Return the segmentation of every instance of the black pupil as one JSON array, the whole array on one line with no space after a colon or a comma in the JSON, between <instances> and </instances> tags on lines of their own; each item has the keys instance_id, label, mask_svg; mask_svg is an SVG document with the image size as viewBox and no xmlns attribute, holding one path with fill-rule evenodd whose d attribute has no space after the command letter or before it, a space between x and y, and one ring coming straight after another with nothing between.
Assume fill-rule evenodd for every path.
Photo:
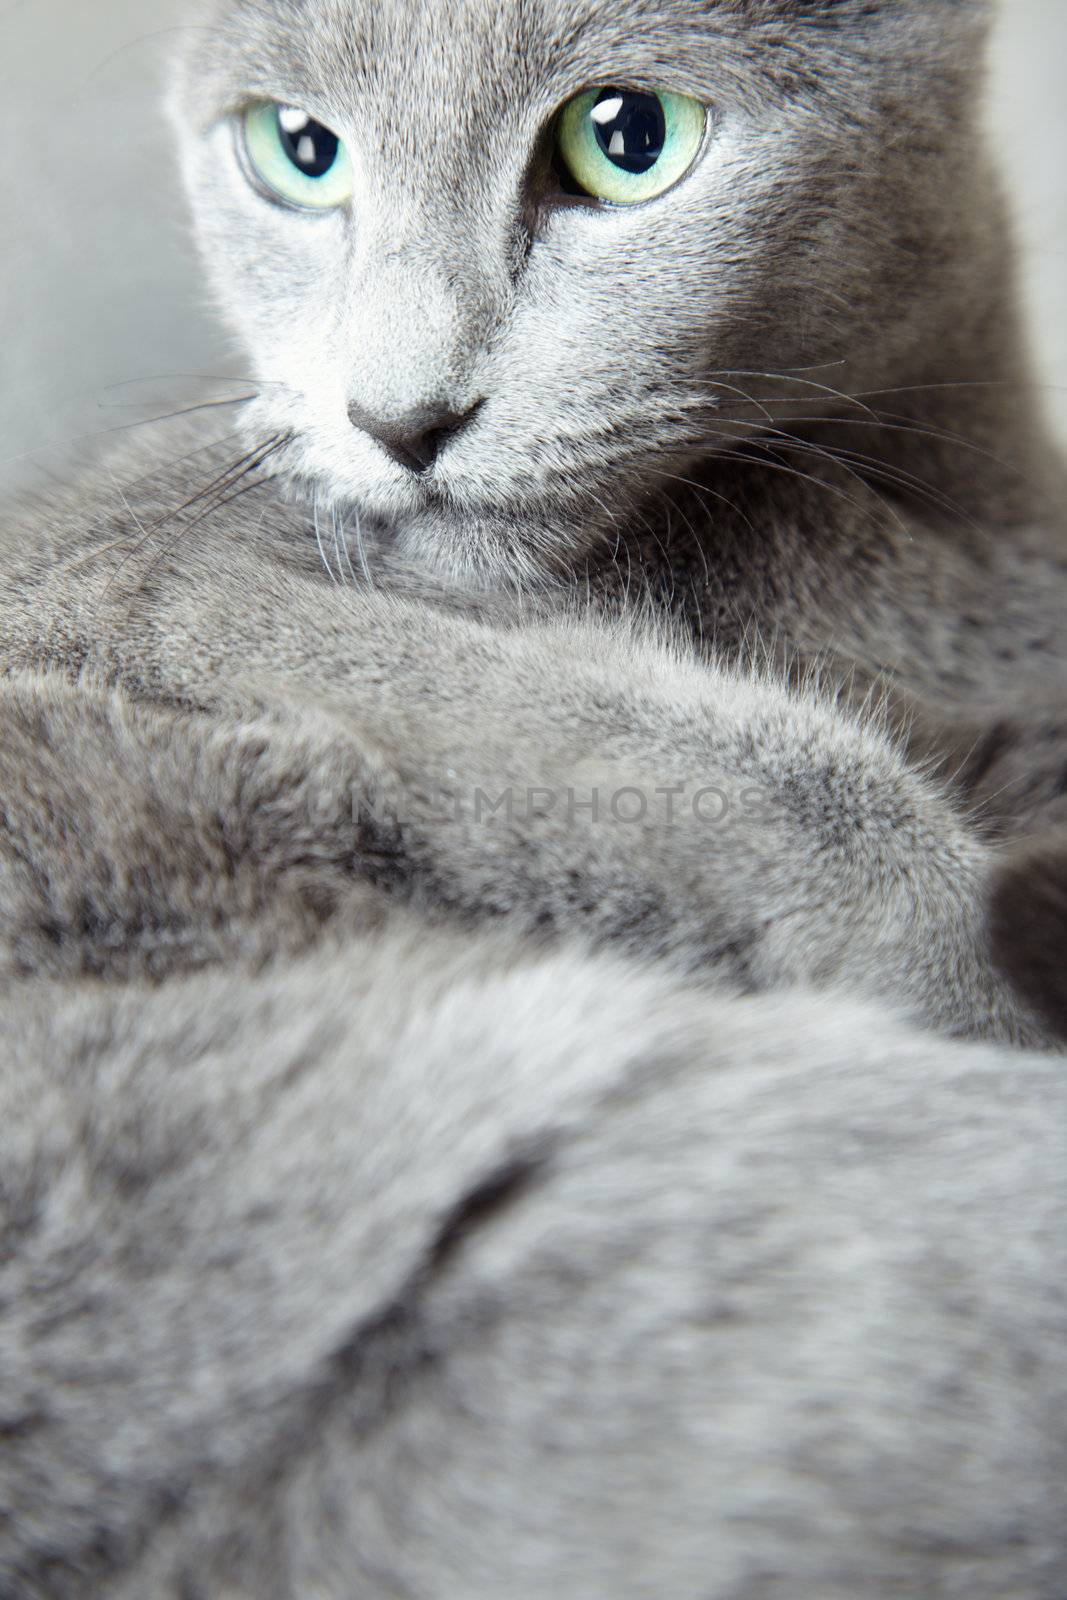
<instances>
[{"instance_id":1,"label":"black pupil","mask_svg":"<svg viewBox=\"0 0 1067 1600\"><path fill-rule=\"evenodd\" d=\"M278 132L283 150L294 166L308 178L319 178L329 172L336 163L340 140L327 128L295 108L279 107L277 112Z\"/></svg>"},{"instance_id":2,"label":"black pupil","mask_svg":"<svg viewBox=\"0 0 1067 1600\"><path fill-rule=\"evenodd\" d=\"M598 142L605 155L619 168L633 174L644 174L656 163L662 154L666 136L666 126L662 104L657 96L608 87L600 93L590 113Z\"/></svg>"}]
</instances>

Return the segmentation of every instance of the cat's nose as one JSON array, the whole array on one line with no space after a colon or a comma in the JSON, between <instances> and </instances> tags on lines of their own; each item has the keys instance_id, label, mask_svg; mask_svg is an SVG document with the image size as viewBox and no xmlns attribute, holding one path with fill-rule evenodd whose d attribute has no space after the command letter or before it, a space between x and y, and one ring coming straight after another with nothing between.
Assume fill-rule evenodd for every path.
<instances>
[{"instance_id":1,"label":"cat's nose","mask_svg":"<svg viewBox=\"0 0 1067 1600\"><path fill-rule=\"evenodd\" d=\"M484 402L480 399L462 413L446 409L422 408L411 411L397 418L385 419L368 412L356 402L349 404L348 415L353 425L368 435L396 462L416 474L423 474L432 467L443 446L469 425Z\"/></svg>"}]
</instances>

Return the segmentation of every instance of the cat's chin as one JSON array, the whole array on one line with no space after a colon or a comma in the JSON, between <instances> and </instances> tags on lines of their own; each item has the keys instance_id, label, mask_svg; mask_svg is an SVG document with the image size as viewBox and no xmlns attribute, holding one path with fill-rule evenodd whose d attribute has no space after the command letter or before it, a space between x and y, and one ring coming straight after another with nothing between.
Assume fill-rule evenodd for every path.
<instances>
[{"instance_id":1,"label":"cat's chin","mask_svg":"<svg viewBox=\"0 0 1067 1600\"><path fill-rule=\"evenodd\" d=\"M392 521L352 506L343 517L352 562L370 567L401 565L456 585L513 589L522 584L536 585L551 580L573 566L590 544L590 532L561 520L557 522L484 508L468 510L440 504Z\"/></svg>"}]
</instances>

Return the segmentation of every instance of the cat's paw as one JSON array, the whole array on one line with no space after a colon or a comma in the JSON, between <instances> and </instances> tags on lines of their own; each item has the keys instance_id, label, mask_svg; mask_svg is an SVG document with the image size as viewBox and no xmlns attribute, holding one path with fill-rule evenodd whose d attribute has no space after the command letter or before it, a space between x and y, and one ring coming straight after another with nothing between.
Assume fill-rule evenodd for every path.
<instances>
[{"instance_id":1,"label":"cat's paw","mask_svg":"<svg viewBox=\"0 0 1067 1600\"><path fill-rule=\"evenodd\" d=\"M235 960L257 965L283 951L302 951L327 930L374 929L385 916L385 900L368 881L370 870L342 781L358 768L358 749L345 769L330 760L330 746L301 741L289 723L265 720L228 723L135 704L117 692L70 684L57 675L25 675L0 683L0 981L28 977L151 979ZM384 847L377 835L372 842L378 866Z\"/></svg>"},{"instance_id":2,"label":"cat's paw","mask_svg":"<svg viewBox=\"0 0 1067 1600\"><path fill-rule=\"evenodd\" d=\"M1067 1040L1067 829L1056 830L1021 848L1004 861L994 881L990 911L990 928L994 960L1020 993L1062 1040Z\"/></svg>"}]
</instances>

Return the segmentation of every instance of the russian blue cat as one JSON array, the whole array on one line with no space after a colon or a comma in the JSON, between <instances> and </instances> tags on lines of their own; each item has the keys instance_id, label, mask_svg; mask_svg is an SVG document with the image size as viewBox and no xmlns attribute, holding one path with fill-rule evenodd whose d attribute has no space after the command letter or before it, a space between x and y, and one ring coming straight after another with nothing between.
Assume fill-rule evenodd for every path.
<instances>
[{"instance_id":1,"label":"russian blue cat","mask_svg":"<svg viewBox=\"0 0 1067 1600\"><path fill-rule=\"evenodd\" d=\"M1067 1005L1059 953L1067 920L1063 477L1030 391L994 157L978 132L986 6L962 0L674 0L646 9L568 0L211 0L190 14L168 106L212 290L249 353L248 390L191 414L186 433L121 444L89 478L4 512L0 604L0 1595L5 1600L399 1600L859 1600L1063 1600L1067 1590Z\"/></svg>"}]
</instances>

